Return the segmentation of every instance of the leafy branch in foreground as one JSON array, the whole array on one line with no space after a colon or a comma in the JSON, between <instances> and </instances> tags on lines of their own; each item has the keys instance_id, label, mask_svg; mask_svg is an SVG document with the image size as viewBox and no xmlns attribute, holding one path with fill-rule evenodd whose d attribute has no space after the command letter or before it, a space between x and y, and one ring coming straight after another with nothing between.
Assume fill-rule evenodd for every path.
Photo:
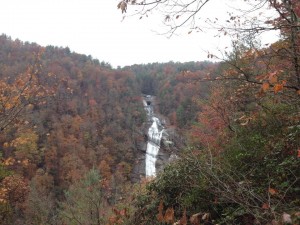
<instances>
[{"instance_id":1,"label":"leafy branch in foreground","mask_svg":"<svg viewBox=\"0 0 300 225\"><path fill-rule=\"evenodd\" d=\"M139 15L141 19L144 15L148 16L156 13L162 15L164 23L169 30L165 33L171 36L179 29L190 29L189 33L193 31L202 31L210 29L214 29L221 33L225 34L237 35L240 33L250 33L254 35L268 31L281 30L295 30L299 29L300 3L294 0L290 1L258 0L260 1L249 0L243 1L238 1L239 8L236 7L237 2L225 1L224 4L213 0L187 0L183 1L169 0L123 0L119 2L118 7L123 13L127 12L130 7L135 9L134 15ZM209 7L216 2L223 5L219 7L227 8L226 17L222 18ZM128 12L129 15L133 13Z\"/></svg>"}]
</instances>

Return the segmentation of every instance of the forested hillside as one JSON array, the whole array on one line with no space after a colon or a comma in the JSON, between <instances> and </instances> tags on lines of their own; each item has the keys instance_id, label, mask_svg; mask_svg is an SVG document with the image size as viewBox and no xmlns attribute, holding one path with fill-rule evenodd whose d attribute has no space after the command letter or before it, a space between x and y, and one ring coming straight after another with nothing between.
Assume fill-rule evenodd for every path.
<instances>
[{"instance_id":1,"label":"forested hillside","mask_svg":"<svg viewBox=\"0 0 300 225\"><path fill-rule=\"evenodd\" d=\"M187 34L214 29L220 38L230 36L233 45L218 53L207 52L207 62L185 62L153 63L114 68L108 63L61 47L40 45L13 39L4 34L0 36L0 224L7 225L177 225L267 225L300 224L300 2L295 0L282 1L268 0L232 1L251 5L247 12L241 9L228 13L228 20L220 21L217 17L204 19L205 23L198 17L211 0L167 1L121 0L117 6L123 15L134 6L141 19L158 13L162 15L167 29L166 34L172 36L181 28L188 29ZM163 164L162 170L154 171L155 176L145 177L145 144L148 140L152 121L157 132L152 132L152 145L167 151L169 158L156 164ZM271 31L278 36L275 42L262 44L259 36ZM160 142L164 128L169 139Z\"/></svg>"},{"instance_id":2,"label":"forested hillside","mask_svg":"<svg viewBox=\"0 0 300 225\"><path fill-rule=\"evenodd\" d=\"M138 131L144 119L144 111L141 105L141 93L134 74L118 70L112 70L108 63L100 63L88 56L71 53L69 49L50 46L44 47L29 43L24 43L18 40L14 41L3 34L0 38L1 64L0 68L1 82L1 131L0 135L1 155L1 163L0 178L1 182L0 203L0 218L1 224L58 224L58 201L65 201L65 196L64 192L81 179L92 169L99 172L105 185L105 195L102 200L112 205L122 194L127 182L130 182L131 171L134 163L136 151L135 141L142 136Z\"/></svg>"},{"instance_id":3,"label":"forested hillside","mask_svg":"<svg viewBox=\"0 0 300 225\"><path fill-rule=\"evenodd\" d=\"M286 55L278 54L277 49L285 45L285 41L280 41L269 48L254 50L244 45L239 45L226 62L217 65L209 64L204 74L199 71L182 71L165 82L160 82L162 89L158 88L158 96L161 96L161 110L183 134L188 144L182 151L178 160L168 166L151 182L146 186L144 192L136 197L134 213L128 224L170 224L299 224L300 174L299 168L300 164L300 110L299 85L296 74ZM200 92L208 87L210 92ZM169 106L169 100L174 102ZM165 94L170 97L164 99ZM188 93L192 93L191 99Z\"/></svg>"},{"instance_id":4,"label":"forested hillside","mask_svg":"<svg viewBox=\"0 0 300 225\"><path fill-rule=\"evenodd\" d=\"M0 69L1 79L1 126L0 143L1 147L0 188L0 224L85 224L94 221L104 224L108 222L110 217L118 217L117 208L127 210L133 206L127 204L140 189L132 182L139 175L132 172L136 162L136 156L139 152L137 143L144 142L145 123L145 114L142 102L142 94L149 94L157 96L160 113L170 118L171 123L180 133L197 120L197 113L200 108L196 102L199 97L208 97L208 85L200 85L196 83L187 83L183 73L207 73L217 65L207 62L176 63L137 65L120 69L112 69L108 63L100 62L92 57L73 53L67 48L61 48L52 46L42 47L34 43L22 42L3 35L0 38L1 65ZM77 222L74 213L80 215L82 222ZM96 198L93 206L89 206L90 198ZM129 212L122 211L123 215L127 217ZM86 196L90 192L91 196ZM133 187L136 191L132 192Z\"/></svg>"},{"instance_id":5,"label":"forested hillside","mask_svg":"<svg viewBox=\"0 0 300 225\"><path fill-rule=\"evenodd\" d=\"M163 17L166 30L165 34L171 36L179 30L187 30L188 35L194 32L210 32L210 29L215 29L220 39L230 36L233 49L216 54L208 51L208 57L222 62L214 66L207 64L205 71L195 71L189 68L178 72L165 83L157 76L158 86L156 90L161 102L160 109L182 132L186 139L186 144L176 162L169 165L152 181L147 184L143 192L136 197L134 204L135 208L127 224L175 224L179 225L224 224L300 224L300 218L300 169L300 42L299 30L300 12L300 1L247 0L243 1L224 1L235 10L229 11L226 20L219 19L218 9L208 11L211 1L143 1L128 0L119 2L118 8L124 13L131 9L139 8L141 18L145 15L150 17L157 14ZM268 32L277 37L277 42L261 44L261 37ZM199 93L208 87L209 92ZM248 6L243 9L243 3ZM190 96L189 90L193 90Z\"/></svg>"},{"instance_id":6,"label":"forested hillside","mask_svg":"<svg viewBox=\"0 0 300 225\"><path fill-rule=\"evenodd\" d=\"M256 51L244 45L237 46L226 62L155 63L144 65L135 65L119 69L112 69L108 63L100 62L89 56L71 53L69 49L50 46L42 47L33 43L24 43L2 35L0 39L1 67L1 114L0 219L2 224L171 224L222 224L267 224L272 221L297 224L299 220L299 158L300 136L299 91L296 77L291 70L286 69L290 62L285 56L277 54L276 49L286 45L284 40ZM144 141L146 117L142 103L142 95L156 95L158 112L168 119L168 123L180 136L180 152L176 151L177 159L170 164L154 179L133 179L137 155L141 153L137 146Z\"/></svg>"}]
</instances>

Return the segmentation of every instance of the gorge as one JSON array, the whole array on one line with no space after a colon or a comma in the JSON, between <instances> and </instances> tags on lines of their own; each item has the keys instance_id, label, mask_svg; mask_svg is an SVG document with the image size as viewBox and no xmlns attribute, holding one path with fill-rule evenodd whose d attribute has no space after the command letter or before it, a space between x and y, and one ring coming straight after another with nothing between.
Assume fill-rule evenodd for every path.
<instances>
[{"instance_id":1,"label":"gorge","mask_svg":"<svg viewBox=\"0 0 300 225\"><path fill-rule=\"evenodd\" d=\"M215 224L282 224L279 218L290 215L294 224L299 224L298 210L299 202L300 133L299 118L299 95L291 87L296 87L292 76L286 82L279 77L278 71L287 78L289 73L284 67L288 64L285 58L258 57L252 50L238 57L235 65L244 65L255 58L253 63L259 67L251 67L253 81L260 82L261 76L255 76L262 71L269 71L272 79L266 78L264 85L252 84L240 77L240 71L222 64L209 62L167 63L155 63L144 65L134 65L123 68L113 69L110 65L88 56L70 52L70 49L51 46L45 47L13 40L3 34L0 38L0 78L0 224L6 225L43 224L47 225L72 224L127 224L157 225L163 223L157 219L170 218L170 225L177 221L189 221L196 215L211 216ZM219 79L219 75L230 74L234 81ZM283 45L278 45L273 45L274 50Z\"/></svg>"}]
</instances>

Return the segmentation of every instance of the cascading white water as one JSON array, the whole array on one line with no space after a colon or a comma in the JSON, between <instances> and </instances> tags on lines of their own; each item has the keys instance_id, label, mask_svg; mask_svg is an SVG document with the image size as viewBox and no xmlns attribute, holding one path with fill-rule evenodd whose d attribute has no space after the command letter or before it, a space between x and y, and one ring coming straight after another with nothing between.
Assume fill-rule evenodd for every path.
<instances>
[{"instance_id":1,"label":"cascading white water","mask_svg":"<svg viewBox=\"0 0 300 225\"><path fill-rule=\"evenodd\" d=\"M146 153L145 167L146 173L146 177L156 176L156 168L155 163L156 165L157 156L159 151L161 138L162 138L163 128L160 121L157 117L153 116L153 107L151 104L147 104L147 103L144 99L144 107L147 113L148 118L151 118L152 124L148 131L148 139ZM147 96L147 98L151 98L151 96Z\"/></svg>"}]
</instances>

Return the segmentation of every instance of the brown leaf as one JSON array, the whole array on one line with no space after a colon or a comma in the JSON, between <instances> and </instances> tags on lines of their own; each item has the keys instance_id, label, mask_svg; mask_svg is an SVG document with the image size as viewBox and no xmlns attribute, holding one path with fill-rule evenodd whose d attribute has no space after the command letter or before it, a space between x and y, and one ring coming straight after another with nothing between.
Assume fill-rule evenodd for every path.
<instances>
[{"instance_id":1,"label":"brown leaf","mask_svg":"<svg viewBox=\"0 0 300 225\"><path fill-rule=\"evenodd\" d=\"M277 192L278 191L272 188L269 188L268 192L272 195L275 195Z\"/></svg>"},{"instance_id":2,"label":"brown leaf","mask_svg":"<svg viewBox=\"0 0 300 225\"><path fill-rule=\"evenodd\" d=\"M172 224L174 221L174 210L172 207L167 209L164 217L164 221L167 223L168 223Z\"/></svg>"},{"instance_id":3,"label":"brown leaf","mask_svg":"<svg viewBox=\"0 0 300 225\"><path fill-rule=\"evenodd\" d=\"M201 220L200 216L201 218L201 213L196 213L198 214L195 214L190 217L190 221L192 225L200 225L200 220Z\"/></svg>"},{"instance_id":4,"label":"brown leaf","mask_svg":"<svg viewBox=\"0 0 300 225\"><path fill-rule=\"evenodd\" d=\"M270 207L268 203L263 203L262 208L263 209L269 209Z\"/></svg>"},{"instance_id":5,"label":"brown leaf","mask_svg":"<svg viewBox=\"0 0 300 225\"><path fill-rule=\"evenodd\" d=\"M160 213L156 216L158 221L159 222L163 222L164 220L163 214L161 213Z\"/></svg>"},{"instance_id":6,"label":"brown leaf","mask_svg":"<svg viewBox=\"0 0 300 225\"><path fill-rule=\"evenodd\" d=\"M265 93L269 88L270 87L269 83L263 83L262 88L262 89Z\"/></svg>"},{"instance_id":7,"label":"brown leaf","mask_svg":"<svg viewBox=\"0 0 300 225\"><path fill-rule=\"evenodd\" d=\"M158 207L158 211L162 213L163 209L163 201L161 200Z\"/></svg>"},{"instance_id":8,"label":"brown leaf","mask_svg":"<svg viewBox=\"0 0 300 225\"><path fill-rule=\"evenodd\" d=\"M122 1L118 3L117 7L119 10L120 8L123 14L125 12L126 14L127 7L127 3L124 1Z\"/></svg>"},{"instance_id":9,"label":"brown leaf","mask_svg":"<svg viewBox=\"0 0 300 225\"><path fill-rule=\"evenodd\" d=\"M274 90L275 94L282 90L283 90L283 84L277 84L274 86Z\"/></svg>"},{"instance_id":10,"label":"brown leaf","mask_svg":"<svg viewBox=\"0 0 300 225\"><path fill-rule=\"evenodd\" d=\"M183 215L179 222L180 225L187 225L187 218L186 213L186 209L184 209Z\"/></svg>"},{"instance_id":11,"label":"brown leaf","mask_svg":"<svg viewBox=\"0 0 300 225\"><path fill-rule=\"evenodd\" d=\"M119 9L121 6L122 1L118 3L117 8Z\"/></svg>"},{"instance_id":12,"label":"brown leaf","mask_svg":"<svg viewBox=\"0 0 300 225\"><path fill-rule=\"evenodd\" d=\"M163 222L164 221L163 212L163 203L161 199L159 206L158 207L158 211L159 211L157 216L157 220L160 222Z\"/></svg>"},{"instance_id":13,"label":"brown leaf","mask_svg":"<svg viewBox=\"0 0 300 225\"><path fill-rule=\"evenodd\" d=\"M170 15L166 15L164 20L166 21L164 22L169 22L171 18Z\"/></svg>"}]
</instances>

